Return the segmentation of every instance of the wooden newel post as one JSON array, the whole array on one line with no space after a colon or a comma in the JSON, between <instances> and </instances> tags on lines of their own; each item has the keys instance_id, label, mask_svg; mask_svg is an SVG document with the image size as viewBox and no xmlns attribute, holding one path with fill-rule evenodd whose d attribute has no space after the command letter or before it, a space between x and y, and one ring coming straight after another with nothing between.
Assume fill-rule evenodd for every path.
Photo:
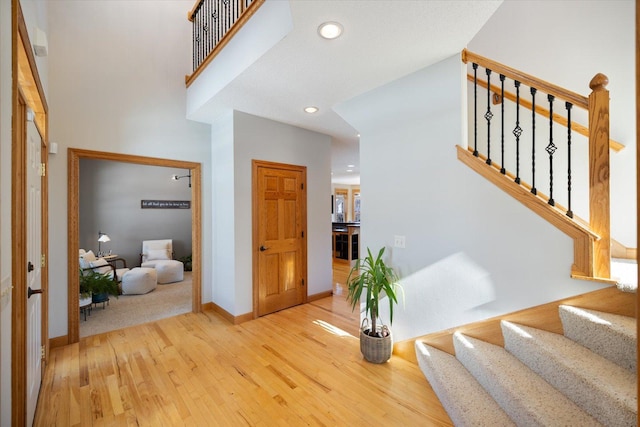
<instances>
[{"instance_id":1,"label":"wooden newel post","mask_svg":"<svg viewBox=\"0 0 640 427\"><path fill-rule=\"evenodd\" d=\"M593 231L602 237L593 243L594 269L593 273L595 277L610 278L610 172L609 149L609 92L606 88L609 79L603 74L598 73L591 81L589 85L592 91L589 97L589 142L590 226Z\"/></svg>"}]
</instances>

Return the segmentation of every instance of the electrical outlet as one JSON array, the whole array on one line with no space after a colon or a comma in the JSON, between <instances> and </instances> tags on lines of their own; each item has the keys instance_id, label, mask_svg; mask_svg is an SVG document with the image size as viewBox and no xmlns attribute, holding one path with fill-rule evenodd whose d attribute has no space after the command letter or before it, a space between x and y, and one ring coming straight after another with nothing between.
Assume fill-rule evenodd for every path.
<instances>
[{"instance_id":1,"label":"electrical outlet","mask_svg":"<svg viewBox=\"0 0 640 427\"><path fill-rule=\"evenodd\" d=\"M394 235L394 247L401 248L405 248L405 240L406 240L405 236Z\"/></svg>"}]
</instances>

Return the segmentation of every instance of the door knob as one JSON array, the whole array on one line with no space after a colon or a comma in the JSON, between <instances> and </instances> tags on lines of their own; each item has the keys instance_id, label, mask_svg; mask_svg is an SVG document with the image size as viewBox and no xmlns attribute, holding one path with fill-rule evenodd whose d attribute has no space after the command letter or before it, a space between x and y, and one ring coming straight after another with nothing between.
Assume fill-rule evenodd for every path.
<instances>
[{"instance_id":1,"label":"door knob","mask_svg":"<svg viewBox=\"0 0 640 427\"><path fill-rule=\"evenodd\" d=\"M34 294L42 294L43 292L43 290L41 289L34 290L30 287L28 287L28 298L29 298Z\"/></svg>"},{"instance_id":2,"label":"door knob","mask_svg":"<svg viewBox=\"0 0 640 427\"><path fill-rule=\"evenodd\" d=\"M259 251L265 251L269 248L264 246L264 245L261 245L259 249L261 250Z\"/></svg>"}]
</instances>

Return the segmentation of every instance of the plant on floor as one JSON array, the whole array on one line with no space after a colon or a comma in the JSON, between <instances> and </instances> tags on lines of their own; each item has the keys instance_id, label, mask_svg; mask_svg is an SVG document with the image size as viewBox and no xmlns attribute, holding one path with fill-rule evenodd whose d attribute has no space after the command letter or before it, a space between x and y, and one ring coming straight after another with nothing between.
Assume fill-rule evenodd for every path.
<instances>
[{"instance_id":1,"label":"plant on floor","mask_svg":"<svg viewBox=\"0 0 640 427\"><path fill-rule=\"evenodd\" d=\"M394 305L398 303L397 292L403 290L400 286L398 277L393 269L385 264L383 256L386 247L382 247L374 259L371 249L367 248L368 255L363 259L358 259L349 274L347 281L348 292L347 299L354 310L360 306L364 294L365 314L360 334L360 343L361 350L366 360L376 363L386 362L391 356L393 345L389 328L383 324L378 325L380 301L386 296L389 302L389 323L392 324ZM368 324L369 319L372 324L369 328Z\"/></svg>"},{"instance_id":2,"label":"plant on floor","mask_svg":"<svg viewBox=\"0 0 640 427\"><path fill-rule=\"evenodd\" d=\"M192 271L192 256L190 253L190 255L179 258L177 260L182 262L184 266L184 271Z\"/></svg>"},{"instance_id":3,"label":"plant on floor","mask_svg":"<svg viewBox=\"0 0 640 427\"><path fill-rule=\"evenodd\" d=\"M90 269L86 270L80 270L79 279L79 288L81 299L92 295L101 294L106 294L118 296L118 284L113 280L109 274L103 274Z\"/></svg>"}]
</instances>

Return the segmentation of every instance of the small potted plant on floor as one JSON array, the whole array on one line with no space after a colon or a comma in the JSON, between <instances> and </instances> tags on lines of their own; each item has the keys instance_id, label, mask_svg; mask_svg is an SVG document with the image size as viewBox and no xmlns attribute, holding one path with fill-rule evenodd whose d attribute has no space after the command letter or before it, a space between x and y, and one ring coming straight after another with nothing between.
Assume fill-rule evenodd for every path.
<instances>
[{"instance_id":1,"label":"small potted plant on floor","mask_svg":"<svg viewBox=\"0 0 640 427\"><path fill-rule=\"evenodd\" d=\"M85 298L91 299L96 295L115 295L117 298L118 292L118 284L111 278L109 274L103 274L90 269L86 270L80 270L79 281L80 302L80 306L83 306L83 301L87 304Z\"/></svg>"},{"instance_id":2,"label":"small potted plant on floor","mask_svg":"<svg viewBox=\"0 0 640 427\"><path fill-rule=\"evenodd\" d=\"M383 363L390 359L392 353L393 345L389 326L378 323L379 317L379 305L382 298L387 297L389 302L389 323L392 323L394 305L398 303L397 291L401 291L397 275L391 267L387 266L382 258L386 247L382 247L374 259L371 249L367 248L368 255L363 259L359 259L351 270L347 280L348 293L347 298L353 310L360 306L364 295L365 315L360 332L360 348L365 360L375 363Z\"/></svg>"}]
</instances>

